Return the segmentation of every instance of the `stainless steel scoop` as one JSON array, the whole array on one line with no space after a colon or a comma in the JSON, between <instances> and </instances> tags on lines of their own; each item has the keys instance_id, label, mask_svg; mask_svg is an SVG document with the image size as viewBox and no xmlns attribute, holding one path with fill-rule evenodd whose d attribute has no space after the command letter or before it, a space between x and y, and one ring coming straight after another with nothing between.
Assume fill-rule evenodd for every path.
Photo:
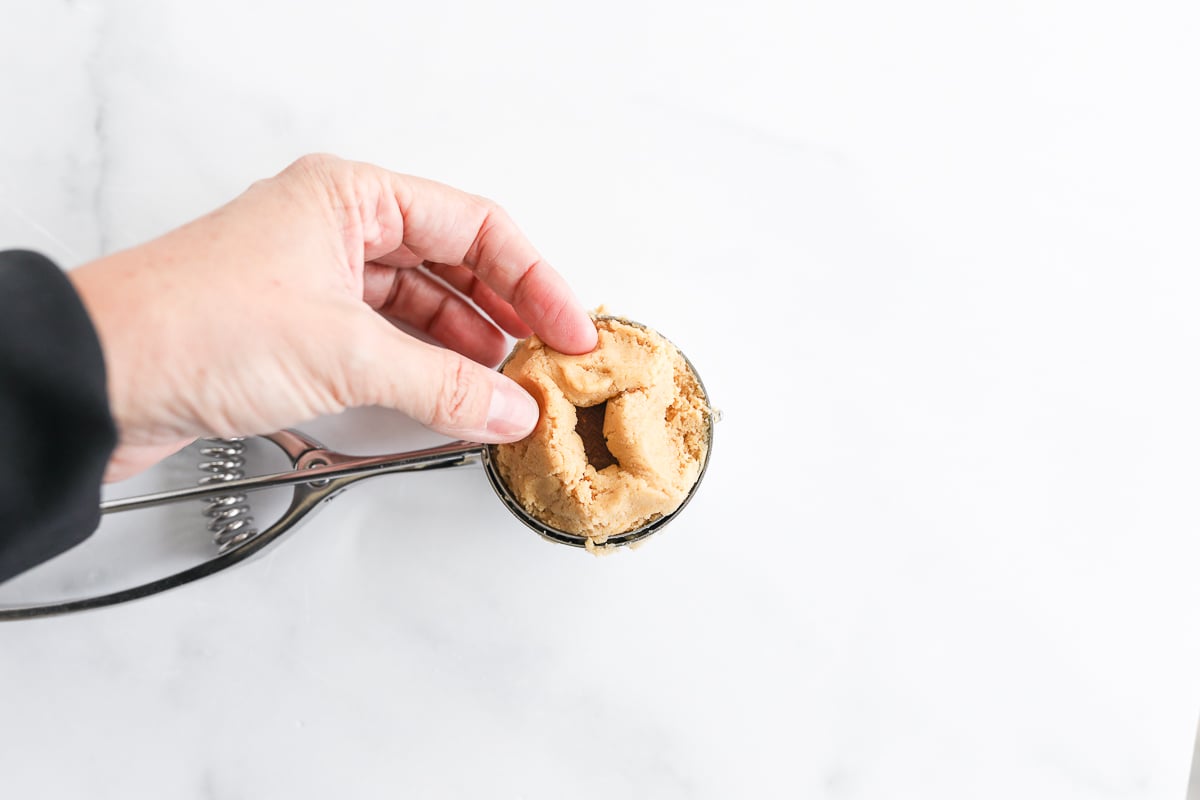
<instances>
[{"instance_id":1,"label":"stainless steel scoop","mask_svg":"<svg viewBox=\"0 0 1200 800\"><path fill-rule=\"evenodd\" d=\"M710 410L707 415L708 447L695 484L677 509L634 529L608 538L602 545L589 545L587 538L557 529L528 514L502 479L495 463L495 446L460 441L433 448L395 454L361 457L334 452L304 433L288 429L261 437L278 447L291 460L292 470L101 502L100 509L105 514L239 494L286 486L293 487L292 499L280 518L266 529L247 538L228 541L213 558L169 576L129 588L82 599L28 606L0 608L0 621L49 616L109 606L155 594L201 579L260 554L317 512L324 504L358 482L375 476L450 468L481 462L490 484L503 503L522 523L549 541L587 549L616 548L634 544L660 531L680 513L694 495L705 474L711 454L714 424L720 415ZM692 363L684 358L707 402L708 395Z\"/></svg>"}]
</instances>

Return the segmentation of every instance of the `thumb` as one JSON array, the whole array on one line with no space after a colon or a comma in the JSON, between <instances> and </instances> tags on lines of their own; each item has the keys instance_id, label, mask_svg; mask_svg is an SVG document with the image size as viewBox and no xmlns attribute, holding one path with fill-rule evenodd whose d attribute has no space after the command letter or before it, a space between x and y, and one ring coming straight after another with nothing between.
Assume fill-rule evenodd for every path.
<instances>
[{"instance_id":1,"label":"thumb","mask_svg":"<svg viewBox=\"0 0 1200 800\"><path fill-rule=\"evenodd\" d=\"M514 381L452 351L421 342L385 323L380 350L383 358L371 366L366 382L373 403L399 410L440 433L474 442L495 443L516 441L527 436L538 422L540 412L536 401Z\"/></svg>"}]
</instances>

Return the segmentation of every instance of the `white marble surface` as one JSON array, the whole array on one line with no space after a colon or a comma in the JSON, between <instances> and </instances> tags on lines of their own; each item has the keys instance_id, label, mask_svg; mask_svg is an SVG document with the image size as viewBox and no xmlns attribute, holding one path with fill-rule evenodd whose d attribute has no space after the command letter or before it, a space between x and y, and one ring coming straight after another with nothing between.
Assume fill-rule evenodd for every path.
<instances>
[{"instance_id":1,"label":"white marble surface","mask_svg":"<svg viewBox=\"0 0 1200 800\"><path fill-rule=\"evenodd\" d=\"M210 208L306 151L327 150L452 183L499 199L582 295L661 328L693 357L724 414L707 483L678 523L642 550L602 560L540 542L499 507L478 470L378 480L353 490L264 560L155 599L97 613L0 627L0 779L5 797L1004 798L1181 798L1200 704L1200 315L1199 10L1187 2L853 3L635 3L133 2L6 0L0 25L0 245L38 248L69 266L149 237ZM437 441L396 416L368 410L308 426L336 447L369 450ZM77 560L69 578L33 575L0 589L6 601L40 585L88 586L110 569ZM107 526L96 540L120 550Z\"/></svg>"}]
</instances>

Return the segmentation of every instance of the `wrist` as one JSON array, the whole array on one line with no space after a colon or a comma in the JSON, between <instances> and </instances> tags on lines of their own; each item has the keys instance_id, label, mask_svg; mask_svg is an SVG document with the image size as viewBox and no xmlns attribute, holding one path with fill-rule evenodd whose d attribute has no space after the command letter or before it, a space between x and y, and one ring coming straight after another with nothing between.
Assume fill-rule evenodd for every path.
<instances>
[{"instance_id":1,"label":"wrist","mask_svg":"<svg viewBox=\"0 0 1200 800\"><path fill-rule=\"evenodd\" d=\"M87 264L69 273L69 277L91 320L101 346L106 371L109 405L122 443L146 444L153 440L154 416L149 411L165 401L163 377L154 372L170 370L172 362L174 328L164 319L155 318L161 313L155 303L155 292L146 285L146 267L136 249L112 255Z\"/></svg>"}]
</instances>

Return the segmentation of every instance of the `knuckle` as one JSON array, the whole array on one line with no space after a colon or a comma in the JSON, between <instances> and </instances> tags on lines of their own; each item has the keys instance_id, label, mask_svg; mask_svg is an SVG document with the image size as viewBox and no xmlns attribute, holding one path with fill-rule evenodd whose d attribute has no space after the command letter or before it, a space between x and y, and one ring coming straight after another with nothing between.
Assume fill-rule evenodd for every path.
<instances>
[{"instance_id":1,"label":"knuckle","mask_svg":"<svg viewBox=\"0 0 1200 800\"><path fill-rule=\"evenodd\" d=\"M356 179L356 164L327 153L311 153L300 157L281 173L289 192L303 203L312 204L326 216L329 222L353 233L361 230L363 217L359 203L359 189Z\"/></svg>"},{"instance_id":2,"label":"knuckle","mask_svg":"<svg viewBox=\"0 0 1200 800\"><path fill-rule=\"evenodd\" d=\"M289 168L300 172L321 174L332 171L338 164L342 163L342 159L328 153L307 153L295 160Z\"/></svg>"},{"instance_id":3,"label":"knuckle","mask_svg":"<svg viewBox=\"0 0 1200 800\"><path fill-rule=\"evenodd\" d=\"M352 170L351 163L331 154L323 153L311 153L300 157L284 170L283 175L292 179L302 186L306 186L322 195L329 192L336 192L336 188L347 182L346 178Z\"/></svg>"},{"instance_id":4,"label":"knuckle","mask_svg":"<svg viewBox=\"0 0 1200 800\"><path fill-rule=\"evenodd\" d=\"M502 252L511 239L515 230L515 225L505 210L494 202L485 198L477 198L478 206L478 227L468 255L476 266L477 273L482 279L487 280L498 254Z\"/></svg>"},{"instance_id":5,"label":"knuckle","mask_svg":"<svg viewBox=\"0 0 1200 800\"><path fill-rule=\"evenodd\" d=\"M477 208L481 211L489 214L503 211L501 206L494 200L486 196L480 195L471 195L472 200Z\"/></svg>"},{"instance_id":6,"label":"knuckle","mask_svg":"<svg viewBox=\"0 0 1200 800\"><path fill-rule=\"evenodd\" d=\"M511 218L505 209L495 201L487 197L475 196L475 203L479 221L479 230L480 236L494 235L498 232L506 230L514 224Z\"/></svg>"},{"instance_id":7,"label":"knuckle","mask_svg":"<svg viewBox=\"0 0 1200 800\"><path fill-rule=\"evenodd\" d=\"M447 353L443 358L441 378L430 421L434 427L445 428L459 428L466 427L467 419L473 410L474 401L480 388L474 374L465 360Z\"/></svg>"}]
</instances>

